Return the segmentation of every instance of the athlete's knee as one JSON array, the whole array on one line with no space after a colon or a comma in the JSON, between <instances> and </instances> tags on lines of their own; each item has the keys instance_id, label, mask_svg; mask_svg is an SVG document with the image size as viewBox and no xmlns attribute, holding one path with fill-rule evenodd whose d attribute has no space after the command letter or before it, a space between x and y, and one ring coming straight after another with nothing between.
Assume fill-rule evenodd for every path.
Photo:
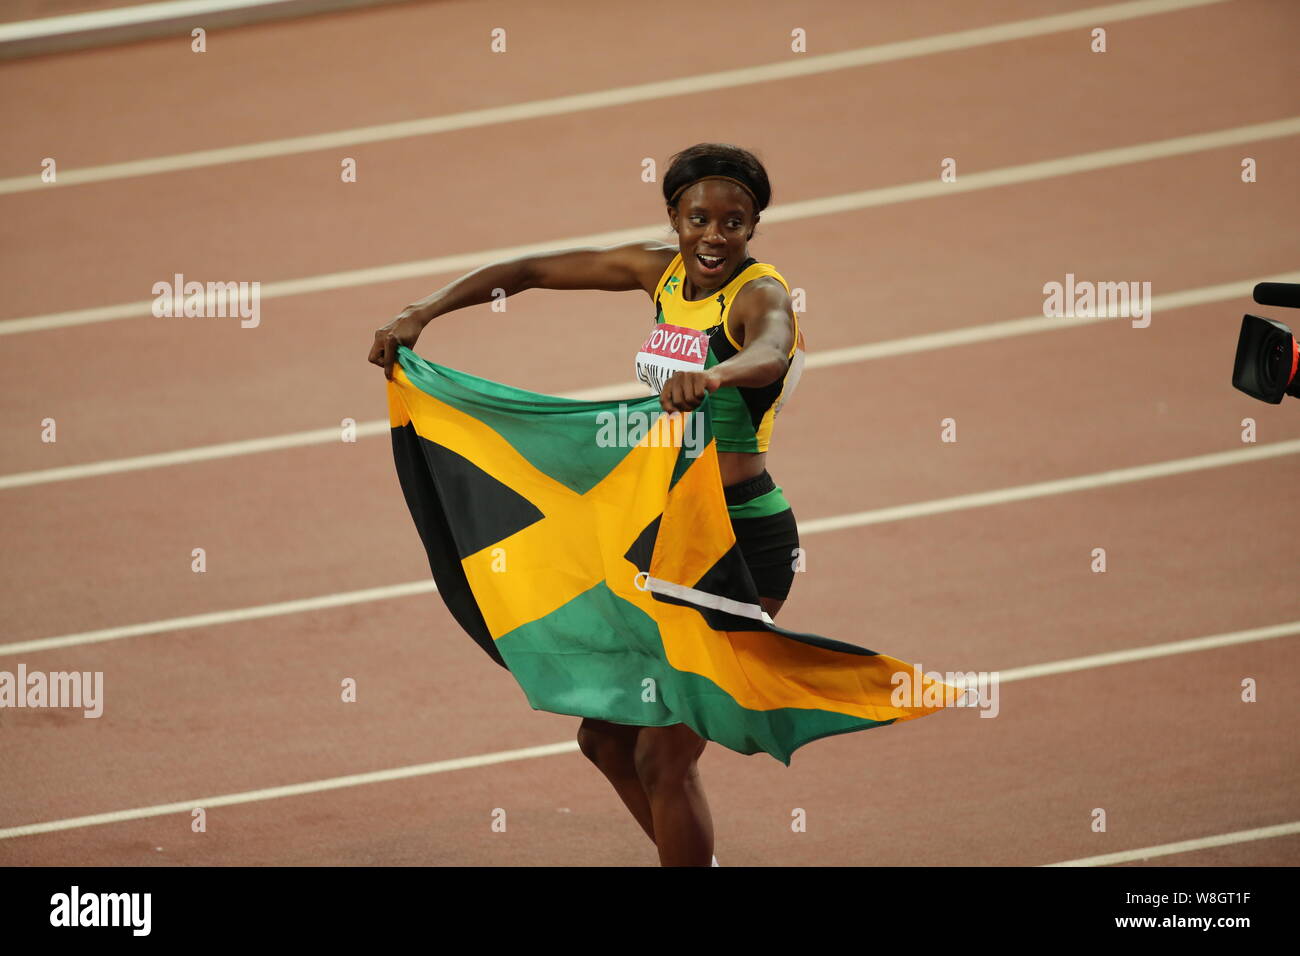
<instances>
[{"instance_id":1,"label":"athlete's knee","mask_svg":"<svg viewBox=\"0 0 1300 956\"><path fill-rule=\"evenodd\" d=\"M645 728L639 737L635 751L635 766L638 779L649 794L661 788L679 786L697 772L697 761L705 749L706 741L683 724L662 728Z\"/></svg>"},{"instance_id":2,"label":"athlete's knee","mask_svg":"<svg viewBox=\"0 0 1300 956\"><path fill-rule=\"evenodd\" d=\"M631 749L632 745L625 735L606 722L583 719L577 734L577 742L581 753L594 764L602 768L611 767L621 763L630 763L632 758Z\"/></svg>"}]
</instances>

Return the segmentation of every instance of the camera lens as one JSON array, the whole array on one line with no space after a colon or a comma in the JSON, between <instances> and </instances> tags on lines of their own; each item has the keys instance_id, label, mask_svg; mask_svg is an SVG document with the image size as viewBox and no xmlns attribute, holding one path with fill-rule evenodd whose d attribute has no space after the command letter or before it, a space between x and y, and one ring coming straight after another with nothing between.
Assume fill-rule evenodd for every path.
<instances>
[{"instance_id":1,"label":"camera lens","mask_svg":"<svg viewBox=\"0 0 1300 956\"><path fill-rule=\"evenodd\" d=\"M1284 353L1284 341L1286 336L1274 331L1266 340L1260 354L1260 373L1261 385L1266 391L1278 388L1284 383L1283 374L1284 360L1288 358ZM1289 374L1290 369L1288 363L1285 370Z\"/></svg>"}]
</instances>

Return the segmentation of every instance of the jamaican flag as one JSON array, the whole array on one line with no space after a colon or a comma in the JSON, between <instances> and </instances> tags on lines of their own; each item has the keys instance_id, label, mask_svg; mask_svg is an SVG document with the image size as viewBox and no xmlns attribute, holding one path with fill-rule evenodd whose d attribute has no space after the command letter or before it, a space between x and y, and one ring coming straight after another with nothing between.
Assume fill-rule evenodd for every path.
<instances>
[{"instance_id":1,"label":"jamaican flag","mask_svg":"<svg viewBox=\"0 0 1300 956\"><path fill-rule=\"evenodd\" d=\"M945 703L932 693L895 704L898 674L914 675L911 665L857 646L778 628L764 620L755 586L734 539L709 426L708 401L689 415L663 414L657 396L608 402L570 400L517 389L432 363L402 346L388 393L393 448L400 485L425 548L439 593L456 621L496 662L509 669L534 709L640 726L688 725L703 737L744 754L765 751L788 765L793 751L814 739L924 716ZM928 691L942 686L917 673Z\"/></svg>"}]
</instances>

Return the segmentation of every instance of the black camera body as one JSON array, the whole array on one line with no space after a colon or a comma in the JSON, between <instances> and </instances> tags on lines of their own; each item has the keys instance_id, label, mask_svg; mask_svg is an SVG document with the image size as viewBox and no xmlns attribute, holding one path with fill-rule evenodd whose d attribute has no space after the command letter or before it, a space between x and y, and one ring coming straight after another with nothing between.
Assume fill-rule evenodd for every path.
<instances>
[{"instance_id":1,"label":"black camera body","mask_svg":"<svg viewBox=\"0 0 1300 956\"><path fill-rule=\"evenodd\" d=\"M1285 394L1300 399L1300 345L1289 327L1281 323L1267 318L1246 314L1243 318L1236 351L1232 381L1233 387L1259 400L1279 405ZM1259 283L1254 290L1254 300L1261 304L1300 308L1300 285L1287 283Z\"/></svg>"}]
</instances>

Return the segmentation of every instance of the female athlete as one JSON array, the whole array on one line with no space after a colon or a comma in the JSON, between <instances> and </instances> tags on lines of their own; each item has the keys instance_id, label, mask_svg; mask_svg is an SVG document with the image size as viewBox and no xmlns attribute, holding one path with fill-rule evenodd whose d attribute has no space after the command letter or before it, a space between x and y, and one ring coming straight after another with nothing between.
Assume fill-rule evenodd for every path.
<instances>
[{"instance_id":1,"label":"female athlete","mask_svg":"<svg viewBox=\"0 0 1300 956\"><path fill-rule=\"evenodd\" d=\"M759 160L747 150L724 144L698 144L674 156L662 186L676 246L650 241L527 256L481 267L408 307L377 333L368 358L391 378L398 345L413 347L424 327L434 318L463 307L490 302L496 288L512 295L526 289L644 291L656 305L655 321L708 333L708 357L702 369L675 371L663 384L659 402L665 411L690 411L710 393L711 418L725 495L736 538L758 590L763 610L774 619L789 593L798 538L794 515L764 466L775 414L796 383L802 357L799 329L786 282L771 266L751 259L747 245L772 194L767 174ZM706 742L685 724L662 727L631 726L584 718L576 736L582 753L600 769L657 848L661 865L716 865L712 820L696 765Z\"/></svg>"}]
</instances>

